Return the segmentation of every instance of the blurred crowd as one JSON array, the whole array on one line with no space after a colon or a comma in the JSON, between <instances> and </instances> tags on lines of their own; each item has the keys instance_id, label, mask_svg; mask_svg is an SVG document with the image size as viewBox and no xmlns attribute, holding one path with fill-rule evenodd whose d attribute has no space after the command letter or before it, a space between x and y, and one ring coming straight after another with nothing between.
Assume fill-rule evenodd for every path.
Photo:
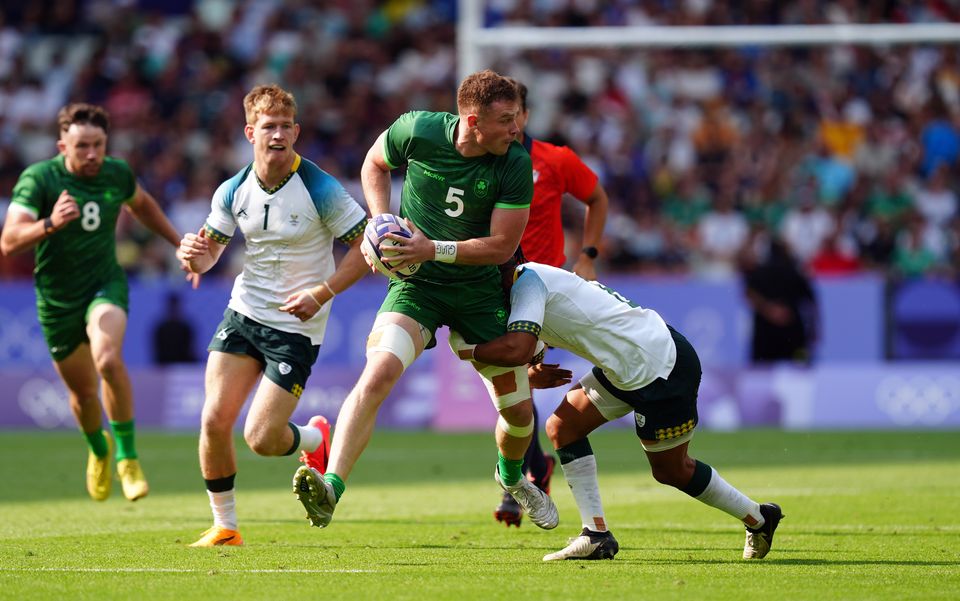
<instances>
[{"instance_id":1,"label":"blurred crowd","mask_svg":"<svg viewBox=\"0 0 960 601\"><path fill-rule=\"evenodd\" d=\"M704 277L731 277L761 260L768 241L778 236L806 270L822 276L873 270L889 276L955 275L960 267L960 222L956 189L960 176L960 49L955 45L833 46L801 48L517 50L486 53L490 67L524 81L530 89L530 135L572 147L599 175L612 203L601 254L607 271L699 274ZM197 230L206 216L214 188L252 158L243 133L242 97L254 84L276 82L296 94L302 131L297 150L343 182L360 202L359 169L369 145L400 113L415 109L456 111L455 0L287 0L57 0L0 8L0 219L20 170L55 153L55 112L69 100L102 103L111 113L110 153L125 158L181 231ZM957 3L933 0L912 2L655 0L485 0L486 25L587 26L956 22L960 17ZM118 251L122 264L139 277L170 277L176 272L172 250L127 219L121 223ZM28 277L33 265L29 257L0 258L0 278ZM566 215L573 258L579 250L579 204L570 202ZM233 274L228 260L220 271Z\"/></svg>"}]
</instances>

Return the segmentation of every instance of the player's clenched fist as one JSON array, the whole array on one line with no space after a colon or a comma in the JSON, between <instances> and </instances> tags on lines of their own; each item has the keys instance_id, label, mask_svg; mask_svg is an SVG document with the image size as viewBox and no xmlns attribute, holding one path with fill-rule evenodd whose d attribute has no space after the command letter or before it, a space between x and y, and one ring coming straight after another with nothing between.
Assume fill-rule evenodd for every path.
<instances>
[{"instance_id":1,"label":"player's clenched fist","mask_svg":"<svg viewBox=\"0 0 960 601\"><path fill-rule=\"evenodd\" d=\"M176 253L177 258L182 261L189 263L201 257L206 256L209 252L209 243L206 237L205 230L201 229L198 234L189 233L185 234Z\"/></svg>"},{"instance_id":2,"label":"player's clenched fist","mask_svg":"<svg viewBox=\"0 0 960 601\"><path fill-rule=\"evenodd\" d=\"M77 203L73 196L64 188L61 192L54 206L50 216L52 224L55 229L59 229L68 223L80 217L80 211Z\"/></svg>"}]
</instances>

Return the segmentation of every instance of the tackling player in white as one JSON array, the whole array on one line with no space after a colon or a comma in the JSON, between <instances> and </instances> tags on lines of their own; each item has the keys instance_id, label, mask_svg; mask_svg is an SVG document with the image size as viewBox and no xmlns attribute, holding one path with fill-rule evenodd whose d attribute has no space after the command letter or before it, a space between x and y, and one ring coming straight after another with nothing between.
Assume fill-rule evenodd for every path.
<instances>
[{"instance_id":1,"label":"tackling player in white","mask_svg":"<svg viewBox=\"0 0 960 601\"><path fill-rule=\"evenodd\" d=\"M461 359L497 366L515 366L530 362L537 352L538 341L567 350L592 362L595 367L569 392L546 423L546 431L560 459L561 466L581 514L583 530L564 549L544 556L545 561L564 559L612 559L619 549L616 540L607 528L598 486L596 461L586 436L599 426L634 411L637 431L656 480L679 490L742 521L747 529L743 558L756 560L767 555L782 514L780 507L772 503L758 504L727 483L712 467L689 456L687 449L698 421L696 404L702 369L695 350L683 336L665 323L658 313L635 304L599 282L588 282L571 272L534 262L516 266L510 297L511 309L506 335L479 345L467 345L459 335L451 334L450 345Z\"/></svg>"}]
</instances>

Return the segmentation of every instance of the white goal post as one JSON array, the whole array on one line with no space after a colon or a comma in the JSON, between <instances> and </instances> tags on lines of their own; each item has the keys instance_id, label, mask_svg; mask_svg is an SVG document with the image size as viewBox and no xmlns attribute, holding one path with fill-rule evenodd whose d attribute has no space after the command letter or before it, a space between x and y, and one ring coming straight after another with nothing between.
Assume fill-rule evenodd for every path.
<instances>
[{"instance_id":1,"label":"white goal post","mask_svg":"<svg viewBox=\"0 0 960 601\"><path fill-rule=\"evenodd\" d=\"M457 47L458 81L468 74L487 66L482 52L487 49L560 48L699 48L759 45L770 46L808 46L837 44L852 45L883 45L929 43L939 44L960 42L960 24L937 23L919 24L879 24L752 26L651 26L629 27L505 27L487 28L483 26L484 0L458 0Z\"/></svg>"}]
</instances>

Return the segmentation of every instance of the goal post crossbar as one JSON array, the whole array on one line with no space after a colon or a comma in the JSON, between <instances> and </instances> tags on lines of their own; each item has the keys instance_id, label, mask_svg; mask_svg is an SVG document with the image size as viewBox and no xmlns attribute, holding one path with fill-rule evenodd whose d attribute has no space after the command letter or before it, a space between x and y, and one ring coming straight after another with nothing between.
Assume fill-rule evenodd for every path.
<instances>
[{"instance_id":1,"label":"goal post crossbar","mask_svg":"<svg viewBox=\"0 0 960 601\"><path fill-rule=\"evenodd\" d=\"M758 46L884 45L960 43L960 23L811 25L703 26L551 27L483 27L482 0L460 0L457 37L458 67L460 78L483 67L482 51L493 49L569 48L708 48Z\"/></svg>"}]
</instances>

